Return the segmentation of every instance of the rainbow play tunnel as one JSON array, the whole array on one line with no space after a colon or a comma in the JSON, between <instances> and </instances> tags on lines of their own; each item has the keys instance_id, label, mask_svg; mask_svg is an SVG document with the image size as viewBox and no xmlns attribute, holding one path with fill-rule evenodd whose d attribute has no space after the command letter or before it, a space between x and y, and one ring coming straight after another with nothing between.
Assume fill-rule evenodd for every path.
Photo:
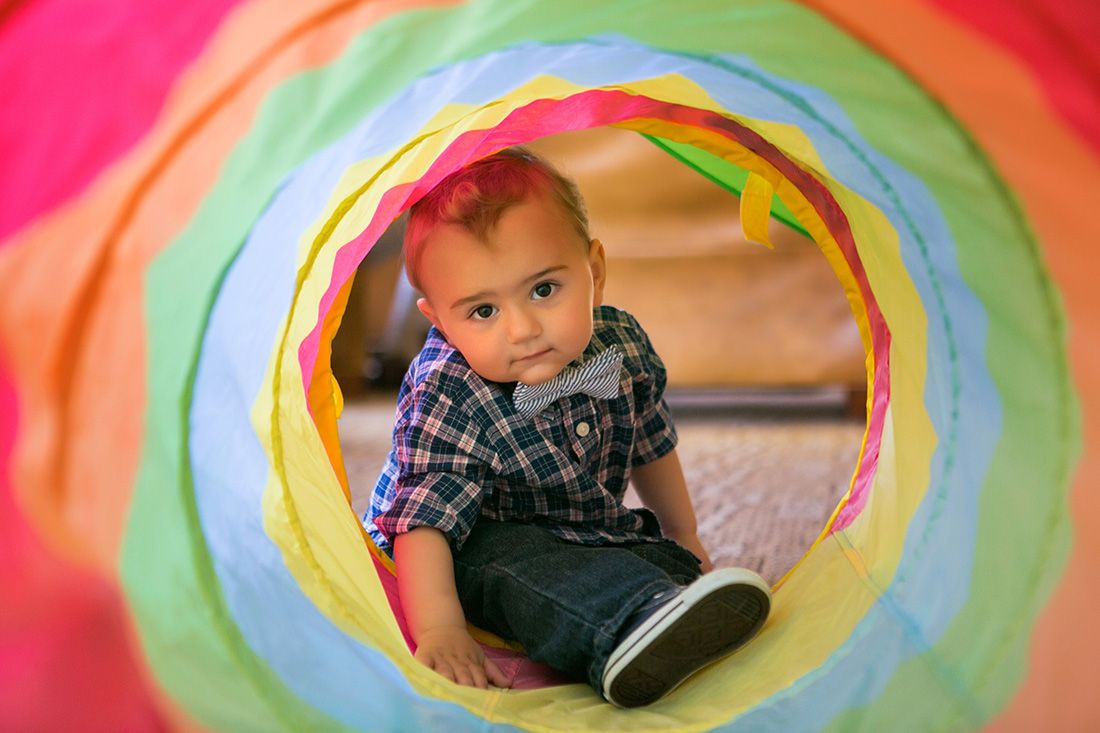
<instances>
[{"instance_id":1,"label":"rainbow play tunnel","mask_svg":"<svg viewBox=\"0 0 1100 733\"><path fill-rule=\"evenodd\" d=\"M982 18L903 1L877 20L870 3L700 2L536 3L309 2L293 6L255 1L198 6L193 27L160 31L178 43L179 62L152 70L171 90L158 117L97 158L95 117L73 137L89 162L43 192L14 197L1 256L0 356L5 500L19 510L3 521L24 542L10 555L14 587L39 599L67 599L82 587L101 589L118 638L112 656L133 680L116 708L92 697L80 709L89 729L111 729L119 718L230 730L532 730L885 730L901 719L912 730L974 729L997 717L1024 681L1031 633L1072 553L1070 493L1095 473L1090 444L1080 469L1082 429L1097 420L1096 353L1077 345L1097 337L1096 294L1082 287L1084 243L1099 233L1089 202L1100 188L1100 133L1069 70L1057 93L1042 91L1033 68L980 32ZM780 202L817 243L844 288L865 346L870 409L862 450L849 490L816 544L776 592L776 614L757 642L653 708L626 713L602 704L581 684L511 692L454 687L413 661L385 591L387 568L351 511L338 441L329 356L356 267L392 220L448 173L481 156L553 133L611 125L649 136L707 174L740 189L747 228ZM6 706L15 720L50 720L46 708L65 694L45 684ZM33 3L6 18L10 35L29 44L53 6ZM155 37L156 16L119 11L118 37ZM52 585L19 581L32 553L53 556ZM53 629L25 620L8 636L46 647ZM40 145L16 157L25 175L55 153ZM965 61L992 78L978 99ZM3 673L26 661L17 651L0 656ZM1092 508L1078 501L1076 520L1096 526ZM102 120L121 113L97 97ZM128 626L136 632L133 660L124 644ZM1092 714L1068 705L1067 723ZM30 73L11 64L0 69L15 79Z\"/></svg>"}]
</instances>

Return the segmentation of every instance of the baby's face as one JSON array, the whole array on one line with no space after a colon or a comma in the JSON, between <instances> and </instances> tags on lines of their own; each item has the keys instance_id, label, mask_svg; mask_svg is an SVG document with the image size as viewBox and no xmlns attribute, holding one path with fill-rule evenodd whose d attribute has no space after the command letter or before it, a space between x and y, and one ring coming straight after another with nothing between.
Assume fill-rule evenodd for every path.
<instances>
[{"instance_id":1,"label":"baby's face","mask_svg":"<svg viewBox=\"0 0 1100 733\"><path fill-rule=\"evenodd\" d=\"M426 296L417 305L466 359L473 370L485 379L500 382L520 381L533 385L548 381L583 352L592 337L594 308L601 303L605 272L604 251L599 241L585 242L546 195L536 194L506 210L484 242L458 225L442 225L430 234L420 261L420 282Z\"/></svg>"}]
</instances>

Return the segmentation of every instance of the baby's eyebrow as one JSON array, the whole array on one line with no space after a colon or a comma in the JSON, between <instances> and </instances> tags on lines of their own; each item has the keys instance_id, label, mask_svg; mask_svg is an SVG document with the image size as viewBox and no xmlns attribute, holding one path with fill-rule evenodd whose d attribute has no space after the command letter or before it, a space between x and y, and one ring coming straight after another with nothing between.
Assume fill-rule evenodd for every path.
<instances>
[{"instance_id":1,"label":"baby's eyebrow","mask_svg":"<svg viewBox=\"0 0 1100 733\"><path fill-rule=\"evenodd\" d=\"M490 291L481 291L462 298L454 302L451 307L452 310L473 302L487 299L493 295L494 293Z\"/></svg>"},{"instance_id":2,"label":"baby's eyebrow","mask_svg":"<svg viewBox=\"0 0 1100 733\"><path fill-rule=\"evenodd\" d=\"M567 265L562 264L550 267L535 273L522 281L521 286L526 285L534 281L542 278L554 272L561 270L566 269Z\"/></svg>"},{"instance_id":3,"label":"baby's eyebrow","mask_svg":"<svg viewBox=\"0 0 1100 733\"><path fill-rule=\"evenodd\" d=\"M487 290L483 290L459 299L452 304L451 309L456 309L474 302L488 299L497 294L495 291ZM547 275L560 270L567 269L566 265L562 264L543 269L525 278L520 284L522 286L546 276Z\"/></svg>"}]
</instances>

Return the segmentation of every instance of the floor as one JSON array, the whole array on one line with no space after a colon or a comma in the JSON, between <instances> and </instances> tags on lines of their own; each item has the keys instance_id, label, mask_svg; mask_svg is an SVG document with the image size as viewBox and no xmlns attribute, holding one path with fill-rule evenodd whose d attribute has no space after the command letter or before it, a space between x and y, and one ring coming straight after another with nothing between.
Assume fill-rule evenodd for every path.
<instances>
[{"instance_id":1,"label":"floor","mask_svg":"<svg viewBox=\"0 0 1100 733\"><path fill-rule=\"evenodd\" d=\"M709 400L711 406L702 408L697 395L668 395L680 437L679 453L699 523L700 537L716 566L741 565L755 570L771 583L779 579L795 564L818 535L851 480L864 431L864 421L846 417L843 408L814 399L765 401ZM340 437L356 510L361 514L388 450L395 398L393 394L377 394L348 403L340 420ZM628 493L627 503L637 503Z\"/></svg>"}]
</instances>

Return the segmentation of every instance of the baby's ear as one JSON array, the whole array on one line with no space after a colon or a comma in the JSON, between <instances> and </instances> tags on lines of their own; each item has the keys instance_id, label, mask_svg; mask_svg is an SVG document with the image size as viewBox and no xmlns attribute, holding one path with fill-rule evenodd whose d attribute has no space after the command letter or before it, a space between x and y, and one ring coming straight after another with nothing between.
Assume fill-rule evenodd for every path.
<instances>
[{"instance_id":1,"label":"baby's ear","mask_svg":"<svg viewBox=\"0 0 1100 733\"><path fill-rule=\"evenodd\" d=\"M421 297L417 301L417 306L420 311L435 327L441 331L443 330L439 322L431 305L426 298Z\"/></svg>"},{"instance_id":2,"label":"baby's ear","mask_svg":"<svg viewBox=\"0 0 1100 733\"><path fill-rule=\"evenodd\" d=\"M589 262L593 277L593 307L597 307L602 304L604 287L606 280L606 259L603 246L599 239L591 239L589 246Z\"/></svg>"}]
</instances>

